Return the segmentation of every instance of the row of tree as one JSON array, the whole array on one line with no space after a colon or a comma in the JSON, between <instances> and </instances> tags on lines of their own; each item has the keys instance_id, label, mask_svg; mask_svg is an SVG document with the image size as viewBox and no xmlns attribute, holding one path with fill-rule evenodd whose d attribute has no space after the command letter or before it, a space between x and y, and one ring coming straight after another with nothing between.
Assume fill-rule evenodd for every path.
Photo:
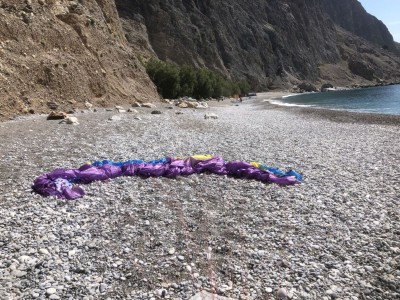
<instances>
[{"instance_id":1,"label":"row of tree","mask_svg":"<svg viewBox=\"0 0 400 300\"><path fill-rule=\"evenodd\" d=\"M171 62L167 62L151 58L146 65L146 70L149 76L156 86L159 93L165 98L173 99L184 96L192 97L197 99L223 96L227 97L235 95L242 95L247 94L250 90L250 86L247 81L233 82L224 78L217 73L205 68L197 68L186 65L181 66Z\"/></svg>"}]
</instances>

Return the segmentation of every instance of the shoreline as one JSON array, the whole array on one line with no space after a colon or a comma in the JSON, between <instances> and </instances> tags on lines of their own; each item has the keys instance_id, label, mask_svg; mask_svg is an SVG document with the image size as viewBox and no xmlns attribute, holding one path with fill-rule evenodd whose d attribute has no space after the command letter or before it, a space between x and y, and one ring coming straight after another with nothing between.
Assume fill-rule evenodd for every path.
<instances>
[{"instance_id":1,"label":"shoreline","mask_svg":"<svg viewBox=\"0 0 400 300\"><path fill-rule=\"evenodd\" d=\"M317 107L285 106L271 103L270 100L282 100L282 97L286 96L295 95L295 93L283 92L271 92L273 93L266 92L259 96L257 96L258 104L263 106L268 109L284 110L293 113L318 119L326 119L333 122L348 123L360 123L365 124L388 125L400 125L400 115L384 114L375 113L357 112L341 110L336 110Z\"/></svg>"}]
</instances>

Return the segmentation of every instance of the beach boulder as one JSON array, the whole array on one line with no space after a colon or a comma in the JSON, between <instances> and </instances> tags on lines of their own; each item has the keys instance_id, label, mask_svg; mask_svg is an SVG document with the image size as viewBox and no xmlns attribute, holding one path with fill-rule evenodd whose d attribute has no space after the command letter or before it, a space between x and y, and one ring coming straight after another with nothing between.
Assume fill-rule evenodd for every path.
<instances>
[{"instance_id":1,"label":"beach boulder","mask_svg":"<svg viewBox=\"0 0 400 300\"><path fill-rule=\"evenodd\" d=\"M317 92L318 90L313 84L305 82L302 82L302 83L298 85L298 87L301 91L306 92Z\"/></svg>"},{"instance_id":2,"label":"beach boulder","mask_svg":"<svg viewBox=\"0 0 400 300\"><path fill-rule=\"evenodd\" d=\"M47 120L58 120L67 118L68 116L65 112L59 111L53 111L47 116Z\"/></svg>"},{"instance_id":3,"label":"beach boulder","mask_svg":"<svg viewBox=\"0 0 400 300\"><path fill-rule=\"evenodd\" d=\"M333 85L329 83L326 83L322 85L320 90L322 91L320 92L324 92L328 91L328 90L333 88Z\"/></svg>"}]
</instances>

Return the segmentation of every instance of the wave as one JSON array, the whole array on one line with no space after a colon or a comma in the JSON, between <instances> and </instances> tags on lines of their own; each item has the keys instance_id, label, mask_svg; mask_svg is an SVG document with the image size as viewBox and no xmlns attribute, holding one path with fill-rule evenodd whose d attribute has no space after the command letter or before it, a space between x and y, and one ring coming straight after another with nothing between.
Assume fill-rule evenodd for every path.
<instances>
[{"instance_id":1,"label":"wave","mask_svg":"<svg viewBox=\"0 0 400 300\"><path fill-rule=\"evenodd\" d=\"M314 105L296 104L290 103L286 103L276 99L266 99L262 100L265 102L269 102L271 104L280 106L293 107L317 107ZM288 95L290 96L285 96L281 98L286 98L291 96L293 95Z\"/></svg>"}]
</instances>

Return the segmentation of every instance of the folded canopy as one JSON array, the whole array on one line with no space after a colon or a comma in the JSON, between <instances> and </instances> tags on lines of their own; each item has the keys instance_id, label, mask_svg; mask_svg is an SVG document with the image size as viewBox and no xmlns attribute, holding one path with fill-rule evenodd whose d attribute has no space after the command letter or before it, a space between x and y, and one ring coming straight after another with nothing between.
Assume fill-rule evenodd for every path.
<instances>
[{"instance_id":1,"label":"folded canopy","mask_svg":"<svg viewBox=\"0 0 400 300\"><path fill-rule=\"evenodd\" d=\"M43 196L55 196L59 198L71 199L76 199L84 196L84 190L77 184L88 184L94 181L98 181L110 179L122 176L162 177L174 178L180 175L185 175L197 174L205 172L220 175L227 175L241 178L257 180L266 183L276 183L282 185L290 185L298 183L302 180L301 175L293 170L285 172L275 168L270 168L263 164L258 162L249 162L237 161L225 162L220 156L202 155L195 155L184 158L165 158L145 162L141 160L131 160L123 162L116 162L105 160L86 164L77 169L57 169L50 173L42 175L35 179L32 187L35 192Z\"/></svg>"}]
</instances>

